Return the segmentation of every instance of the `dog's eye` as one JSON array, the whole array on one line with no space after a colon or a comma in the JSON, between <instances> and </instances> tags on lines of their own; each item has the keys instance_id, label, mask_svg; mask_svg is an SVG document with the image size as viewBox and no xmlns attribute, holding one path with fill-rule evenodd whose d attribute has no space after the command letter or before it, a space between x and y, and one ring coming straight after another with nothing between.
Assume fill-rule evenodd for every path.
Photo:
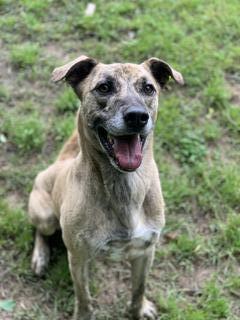
<instances>
[{"instance_id":1,"label":"dog's eye","mask_svg":"<svg viewBox=\"0 0 240 320\"><path fill-rule=\"evenodd\" d=\"M155 89L153 85L149 84L144 84L143 87L143 92L148 95L152 95L155 91Z\"/></svg>"},{"instance_id":2,"label":"dog's eye","mask_svg":"<svg viewBox=\"0 0 240 320\"><path fill-rule=\"evenodd\" d=\"M112 86L108 83L104 83L100 84L99 87L98 85L96 89L99 93L103 94L107 94L111 92L112 90Z\"/></svg>"}]
</instances>

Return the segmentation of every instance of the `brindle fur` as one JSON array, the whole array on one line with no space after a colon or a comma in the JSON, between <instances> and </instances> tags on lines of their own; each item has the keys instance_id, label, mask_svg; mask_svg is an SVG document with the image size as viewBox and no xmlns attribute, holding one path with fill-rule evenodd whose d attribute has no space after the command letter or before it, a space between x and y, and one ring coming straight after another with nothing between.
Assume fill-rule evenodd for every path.
<instances>
[{"instance_id":1,"label":"brindle fur","mask_svg":"<svg viewBox=\"0 0 240 320\"><path fill-rule=\"evenodd\" d=\"M64 242L68 252L69 266L73 281L76 299L74 316L75 320L88 320L94 318L88 286L88 264L97 256L120 250L120 254L131 262L132 270L132 296L131 311L133 319L157 319L157 314L154 305L144 297L147 276L154 256L154 250L160 231L164 225L164 205L157 167L153 155L153 136L152 129L156 120L158 104L158 96L170 75L176 82L183 83L181 75L164 62L155 58L149 59L140 65L132 64L113 64L107 65L98 63L93 59L81 56L63 67L55 69L53 76L54 81L66 80L71 85L81 101L81 105L77 119L77 130L65 145L55 163L37 175L29 201L29 215L31 223L36 227L36 237L32 260L32 268L37 275L42 275L49 261L49 250L47 237L54 233L56 229L61 228ZM142 163L138 169L133 172L121 172L112 165L101 147L96 135L95 129L101 123L115 135L129 134L123 127L121 114L131 106L142 104L150 116L146 142L144 146ZM94 89L98 82L110 77L115 84L114 93L108 98L97 95ZM151 82L156 90L156 94L149 96L144 96L139 89L144 78Z\"/></svg>"}]
</instances>

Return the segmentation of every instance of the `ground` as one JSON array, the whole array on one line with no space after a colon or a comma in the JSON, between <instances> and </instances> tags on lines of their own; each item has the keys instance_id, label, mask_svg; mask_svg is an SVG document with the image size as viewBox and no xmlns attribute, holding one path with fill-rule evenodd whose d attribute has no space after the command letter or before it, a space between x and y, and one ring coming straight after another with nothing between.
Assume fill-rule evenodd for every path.
<instances>
[{"instance_id":1,"label":"ground","mask_svg":"<svg viewBox=\"0 0 240 320\"><path fill-rule=\"evenodd\" d=\"M240 36L239 1L197 0L165 1L160 0L144 1L95 1L96 9L92 16L85 16L87 1L22 0L17 2L12 0L0 0L0 71L0 258L0 319L70 319L73 306L73 291L67 265L66 254L60 236L53 238L53 254L49 270L45 277L38 279L31 273L30 260L33 243L33 228L27 223L26 213L28 197L36 173L54 160L63 143L72 132L78 103L70 88L63 84L55 85L50 80L52 70L83 53L105 62L128 61L139 63L152 56L164 59L183 74L187 85L180 89L171 81L160 99L158 120L155 130L155 155L159 169L166 205L166 226L158 247L148 286L148 296L157 304L160 320L208 320L221 319L236 320L240 318L239 300L240 296L240 171L239 167L240 151ZM98 262L93 266L91 288L95 301L98 319L126 319L129 294L129 269L127 263L117 264Z\"/></svg>"}]
</instances>

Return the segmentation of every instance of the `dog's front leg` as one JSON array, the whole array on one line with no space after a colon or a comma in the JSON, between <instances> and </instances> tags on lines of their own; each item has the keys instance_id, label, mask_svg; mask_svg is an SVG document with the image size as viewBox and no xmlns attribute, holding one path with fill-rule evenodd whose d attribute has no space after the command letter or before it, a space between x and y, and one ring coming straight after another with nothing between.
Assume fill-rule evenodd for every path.
<instances>
[{"instance_id":1,"label":"dog's front leg","mask_svg":"<svg viewBox=\"0 0 240 320\"><path fill-rule=\"evenodd\" d=\"M137 320L146 318L149 319L157 319L157 313L154 304L148 300L144 297L145 292L146 282L149 271L152 264L155 248L153 245L152 247L147 250L147 251L144 255L134 259L131 261L132 271L131 269L132 275L132 300L131 305L132 319Z\"/></svg>"},{"instance_id":2,"label":"dog's front leg","mask_svg":"<svg viewBox=\"0 0 240 320\"><path fill-rule=\"evenodd\" d=\"M88 257L84 254L72 255L69 251L68 253L69 265L74 286L75 296L75 307L73 320L90 320L94 319L93 312L91 304L91 300L88 283L88 276L89 262Z\"/></svg>"}]
</instances>

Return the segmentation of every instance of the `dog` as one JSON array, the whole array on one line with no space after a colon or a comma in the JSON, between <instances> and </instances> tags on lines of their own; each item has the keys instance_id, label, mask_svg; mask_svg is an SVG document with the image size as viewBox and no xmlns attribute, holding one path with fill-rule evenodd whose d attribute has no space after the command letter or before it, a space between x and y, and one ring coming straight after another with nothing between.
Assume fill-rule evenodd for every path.
<instances>
[{"instance_id":1,"label":"dog","mask_svg":"<svg viewBox=\"0 0 240 320\"><path fill-rule=\"evenodd\" d=\"M37 275L42 275L49 261L49 248L47 238L61 227L63 240L67 249L69 266L73 282L76 300L73 320L86 320L95 319L88 284L88 271L90 262L98 256L105 256L117 260L127 259L131 264L132 286L131 315L133 319L157 319L157 312L153 303L146 299L145 292L147 278L153 259L155 246L165 222L164 211L164 204L158 172L153 153L153 129L157 118L158 98L170 77L180 84L184 83L182 75L165 62L157 58L151 58L140 64L124 63L104 64L86 56L82 56L54 70L52 78L55 82L65 80L73 89L81 102L77 117L77 129L63 148L54 164L37 175L29 200L29 219L36 229L35 243L32 258L32 268Z\"/></svg>"}]
</instances>

